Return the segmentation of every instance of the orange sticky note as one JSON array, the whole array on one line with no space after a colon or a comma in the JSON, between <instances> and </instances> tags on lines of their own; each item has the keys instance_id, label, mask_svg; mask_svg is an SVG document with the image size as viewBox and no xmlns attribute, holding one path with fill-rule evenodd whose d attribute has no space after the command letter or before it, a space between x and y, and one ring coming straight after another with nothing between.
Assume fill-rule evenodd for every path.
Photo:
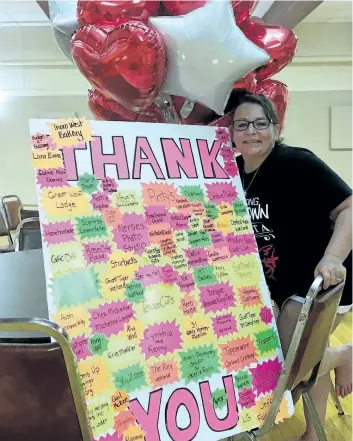
<instances>
[{"instance_id":1,"label":"orange sticky note","mask_svg":"<svg viewBox=\"0 0 353 441\"><path fill-rule=\"evenodd\" d=\"M117 433L121 434L122 435L130 426L134 424L136 420L134 416L130 410L124 410L124 411L120 413L114 417L115 422L114 427Z\"/></svg>"},{"instance_id":2,"label":"orange sticky note","mask_svg":"<svg viewBox=\"0 0 353 441\"><path fill-rule=\"evenodd\" d=\"M60 151L49 149L43 149L39 150L33 149L32 152L32 161L34 168L39 169L50 169L63 168L63 159L62 154Z\"/></svg>"},{"instance_id":3,"label":"orange sticky note","mask_svg":"<svg viewBox=\"0 0 353 441\"><path fill-rule=\"evenodd\" d=\"M59 120L54 123L48 123L53 141L57 144L58 148L67 147L71 147L75 145L81 144L92 139L92 131L89 120L88 122L84 117L81 118L68 118L70 119Z\"/></svg>"},{"instance_id":4,"label":"orange sticky note","mask_svg":"<svg viewBox=\"0 0 353 441\"><path fill-rule=\"evenodd\" d=\"M148 232L151 243L158 244L159 244L164 241L171 240L169 241L173 242L173 231L169 224L157 224L155 225L149 225L148 228Z\"/></svg>"},{"instance_id":5,"label":"orange sticky note","mask_svg":"<svg viewBox=\"0 0 353 441\"><path fill-rule=\"evenodd\" d=\"M176 202L178 197L179 197L173 184L155 183L150 183L148 184L142 184L142 194L144 201L145 205L159 206L168 207L176 207Z\"/></svg>"},{"instance_id":6,"label":"orange sticky note","mask_svg":"<svg viewBox=\"0 0 353 441\"><path fill-rule=\"evenodd\" d=\"M144 441L145 433L141 428L140 426L130 426L124 433L124 440L127 441Z\"/></svg>"},{"instance_id":7,"label":"orange sticky note","mask_svg":"<svg viewBox=\"0 0 353 441\"><path fill-rule=\"evenodd\" d=\"M161 362L148 366L149 372L149 378L154 389L155 388L160 387L164 385L172 383L179 380L178 369L177 362L170 360L166 360Z\"/></svg>"},{"instance_id":8,"label":"orange sticky note","mask_svg":"<svg viewBox=\"0 0 353 441\"><path fill-rule=\"evenodd\" d=\"M111 397L111 406L115 413L116 412L121 412L125 410L128 407L129 403L129 398L125 390L120 390L122 391L116 391Z\"/></svg>"},{"instance_id":9,"label":"orange sticky note","mask_svg":"<svg viewBox=\"0 0 353 441\"><path fill-rule=\"evenodd\" d=\"M245 286L241 288L238 289L239 297L240 295L240 300L244 307L247 307L261 304L262 306L262 296L260 291L258 287L253 285L251 286Z\"/></svg>"},{"instance_id":10,"label":"orange sticky note","mask_svg":"<svg viewBox=\"0 0 353 441\"><path fill-rule=\"evenodd\" d=\"M249 336L245 338L240 338L232 340L225 344L220 344L221 352L221 357L223 365L227 372L236 371L246 366L249 366L253 362L257 361L256 355L257 356L255 347L254 343Z\"/></svg>"}]
</instances>

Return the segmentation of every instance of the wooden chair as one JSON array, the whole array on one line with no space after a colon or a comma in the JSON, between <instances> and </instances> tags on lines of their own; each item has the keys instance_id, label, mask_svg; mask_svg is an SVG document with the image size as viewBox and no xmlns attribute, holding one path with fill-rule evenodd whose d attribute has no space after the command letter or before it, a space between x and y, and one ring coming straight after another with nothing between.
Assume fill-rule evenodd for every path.
<instances>
[{"instance_id":1,"label":"wooden chair","mask_svg":"<svg viewBox=\"0 0 353 441\"><path fill-rule=\"evenodd\" d=\"M7 227L7 224L5 220L5 216L1 204L0 205L0 237L6 237L7 239L8 244L0 246L0 253L5 253L9 252L14 251L14 247L11 235Z\"/></svg>"},{"instance_id":2,"label":"wooden chair","mask_svg":"<svg viewBox=\"0 0 353 441\"><path fill-rule=\"evenodd\" d=\"M233 438L233 440L238 439L256 440L270 431L275 421L285 391L291 390L294 403L302 396L307 407L319 441L327 441L324 429L318 417L310 392L316 382L321 362L328 343L332 327L334 322L344 286L344 282L319 294L322 288L323 280L322 276L318 276L313 283L308 292L302 307L287 355L284 361L281 375L267 416L262 427ZM301 380L309 375L311 377L306 381Z\"/></svg>"},{"instance_id":3,"label":"wooden chair","mask_svg":"<svg viewBox=\"0 0 353 441\"><path fill-rule=\"evenodd\" d=\"M9 232L15 231L20 222L20 210L22 203L19 197L15 195L6 195L1 198L0 202L3 208L5 222L7 226Z\"/></svg>"},{"instance_id":4,"label":"wooden chair","mask_svg":"<svg viewBox=\"0 0 353 441\"><path fill-rule=\"evenodd\" d=\"M93 440L79 383L74 358L66 332L61 329L55 324L43 319L0 319L0 332L25 331L41 332L50 336L56 342L41 344L0 343L0 439L5 441L89 441Z\"/></svg>"}]
</instances>

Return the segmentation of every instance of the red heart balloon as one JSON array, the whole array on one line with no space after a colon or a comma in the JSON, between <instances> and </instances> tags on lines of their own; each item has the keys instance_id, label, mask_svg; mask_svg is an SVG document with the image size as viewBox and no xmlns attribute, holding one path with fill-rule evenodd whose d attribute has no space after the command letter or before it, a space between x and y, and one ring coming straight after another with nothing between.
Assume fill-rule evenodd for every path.
<instances>
[{"instance_id":1,"label":"red heart balloon","mask_svg":"<svg viewBox=\"0 0 353 441\"><path fill-rule=\"evenodd\" d=\"M208 1L202 0L172 0L170 1L166 0L162 2L164 3L163 4L168 11L173 15L185 15L194 10L204 6L207 2Z\"/></svg>"},{"instance_id":2,"label":"red heart balloon","mask_svg":"<svg viewBox=\"0 0 353 441\"><path fill-rule=\"evenodd\" d=\"M89 107L92 112L97 118L98 120L111 121L122 121L145 122L161 123L166 122L158 108L154 105L151 106L138 113L125 108L116 102L105 97L98 91L93 89L88 92L88 101Z\"/></svg>"},{"instance_id":3,"label":"red heart balloon","mask_svg":"<svg viewBox=\"0 0 353 441\"><path fill-rule=\"evenodd\" d=\"M97 25L120 24L127 20L138 20L147 22L148 18L157 14L160 3L159 0L136 1L132 0L112 1L79 0L77 6L77 16L80 26L93 24Z\"/></svg>"},{"instance_id":4,"label":"red heart balloon","mask_svg":"<svg viewBox=\"0 0 353 441\"><path fill-rule=\"evenodd\" d=\"M256 94L261 94L266 96L272 101L276 108L279 120L280 132L282 132L284 125L285 115L288 104L289 98L289 92L287 86L283 83L279 81L275 80L267 79L257 84L255 91Z\"/></svg>"},{"instance_id":5,"label":"red heart balloon","mask_svg":"<svg viewBox=\"0 0 353 441\"><path fill-rule=\"evenodd\" d=\"M163 82L165 74L166 55L163 43L158 33L151 27L141 22L130 21L117 27L109 26L100 27L92 25L80 28L74 35L71 42L71 52L74 60L81 72L95 88L102 92L105 96L114 100L129 110L138 111L151 105Z\"/></svg>"},{"instance_id":6,"label":"red heart balloon","mask_svg":"<svg viewBox=\"0 0 353 441\"><path fill-rule=\"evenodd\" d=\"M251 15L251 14L255 9L259 1L260 0L255 0L247 1L243 0L239 0L237 1L232 1L232 7L235 15L236 21L238 25L248 19Z\"/></svg>"},{"instance_id":7,"label":"red heart balloon","mask_svg":"<svg viewBox=\"0 0 353 441\"><path fill-rule=\"evenodd\" d=\"M233 89L244 89L251 93L254 92L256 85L256 77L254 72L249 72L249 73L241 78L234 84Z\"/></svg>"},{"instance_id":8,"label":"red heart balloon","mask_svg":"<svg viewBox=\"0 0 353 441\"><path fill-rule=\"evenodd\" d=\"M280 71L290 62L291 62L296 52L298 40L295 34L289 29L283 26L274 25L255 22L251 19L240 24L239 27L248 39L264 50L270 55L272 59L262 66L255 70L256 77L257 81L265 80Z\"/></svg>"}]
</instances>

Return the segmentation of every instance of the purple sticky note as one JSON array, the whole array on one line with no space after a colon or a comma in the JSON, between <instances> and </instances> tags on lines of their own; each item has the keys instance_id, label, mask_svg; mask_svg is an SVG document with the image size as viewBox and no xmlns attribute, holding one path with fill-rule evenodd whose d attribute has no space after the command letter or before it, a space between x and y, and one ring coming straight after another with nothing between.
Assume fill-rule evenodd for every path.
<instances>
[{"instance_id":1,"label":"purple sticky note","mask_svg":"<svg viewBox=\"0 0 353 441\"><path fill-rule=\"evenodd\" d=\"M92 354L89 348L89 338L84 335L79 335L81 336L74 337L71 339L71 343L72 349L76 357L76 360L79 361L88 357L88 356L92 356Z\"/></svg>"},{"instance_id":2,"label":"purple sticky note","mask_svg":"<svg viewBox=\"0 0 353 441\"><path fill-rule=\"evenodd\" d=\"M88 264L106 263L109 259L109 255L112 252L111 247L108 242L93 242L84 244L84 256L87 263Z\"/></svg>"},{"instance_id":3,"label":"purple sticky note","mask_svg":"<svg viewBox=\"0 0 353 441\"><path fill-rule=\"evenodd\" d=\"M44 240L50 245L70 242L71 241L75 241L74 233L74 229L72 224L70 220L67 221L57 222L56 223L42 224L44 236Z\"/></svg>"},{"instance_id":4,"label":"purple sticky note","mask_svg":"<svg viewBox=\"0 0 353 441\"><path fill-rule=\"evenodd\" d=\"M68 178L66 169L62 168L57 168L55 169L38 169L36 173L37 181L41 188L49 187L59 187L68 186Z\"/></svg>"},{"instance_id":5,"label":"purple sticky note","mask_svg":"<svg viewBox=\"0 0 353 441\"><path fill-rule=\"evenodd\" d=\"M212 318L213 326L214 331L217 338L223 337L232 333L237 332L236 321L233 315L231 314L223 314Z\"/></svg>"},{"instance_id":6,"label":"purple sticky note","mask_svg":"<svg viewBox=\"0 0 353 441\"><path fill-rule=\"evenodd\" d=\"M145 358L148 359L151 357L157 357L171 353L177 349L181 349L181 334L178 325L174 322L164 322L157 324L150 325L144 332L144 336L140 343L141 350L145 354Z\"/></svg>"},{"instance_id":7,"label":"purple sticky note","mask_svg":"<svg viewBox=\"0 0 353 441\"><path fill-rule=\"evenodd\" d=\"M274 360L270 360L259 364L254 368L250 369L251 374L253 378L252 383L253 387L256 392L257 396L264 394L268 392L274 391L277 385L282 369L282 365L277 356Z\"/></svg>"},{"instance_id":8,"label":"purple sticky note","mask_svg":"<svg viewBox=\"0 0 353 441\"><path fill-rule=\"evenodd\" d=\"M210 285L200 286L200 299L202 306L205 310L206 313L211 312L216 312L234 306L235 302L235 294L232 288L227 281L226 283L221 283Z\"/></svg>"},{"instance_id":9,"label":"purple sticky note","mask_svg":"<svg viewBox=\"0 0 353 441\"><path fill-rule=\"evenodd\" d=\"M227 183L219 183L205 184L207 191L209 201L215 204L227 203L232 204L237 198L237 193L235 188L231 182Z\"/></svg>"},{"instance_id":10,"label":"purple sticky note","mask_svg":"<svg viewBox=\"0 0 353 441\"><path fill-rule=\"evenodd\" d=\"M89 310L90 316L90 325L93 333L102 334L109 338L113 334L117 334L123 330L126 323L128 323L131 318L133 318L135 313L130 303L126 300L106 303L96 308Z\"/></svg>"}]
</instances>

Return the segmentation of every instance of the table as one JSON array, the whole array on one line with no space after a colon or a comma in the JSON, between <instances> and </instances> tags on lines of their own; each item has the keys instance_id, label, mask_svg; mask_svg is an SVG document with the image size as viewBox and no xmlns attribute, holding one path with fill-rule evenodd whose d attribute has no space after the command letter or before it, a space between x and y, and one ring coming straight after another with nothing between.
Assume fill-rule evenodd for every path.
<instances>
[{"instance_id":1,"label":"table","mask_svg":"<svg viewBox=\"0 0 353 441\"><path fill-rule=\"evenodd\" d=\"M43 318L48 319L48 310L46 294L46 285L42 249L37 250L23 251L0 254L0 318ZM43 334L31 332L10 332L8 333L0 332L0 339L23 339L43 337Z\"/></svg>"}]
</instances>

